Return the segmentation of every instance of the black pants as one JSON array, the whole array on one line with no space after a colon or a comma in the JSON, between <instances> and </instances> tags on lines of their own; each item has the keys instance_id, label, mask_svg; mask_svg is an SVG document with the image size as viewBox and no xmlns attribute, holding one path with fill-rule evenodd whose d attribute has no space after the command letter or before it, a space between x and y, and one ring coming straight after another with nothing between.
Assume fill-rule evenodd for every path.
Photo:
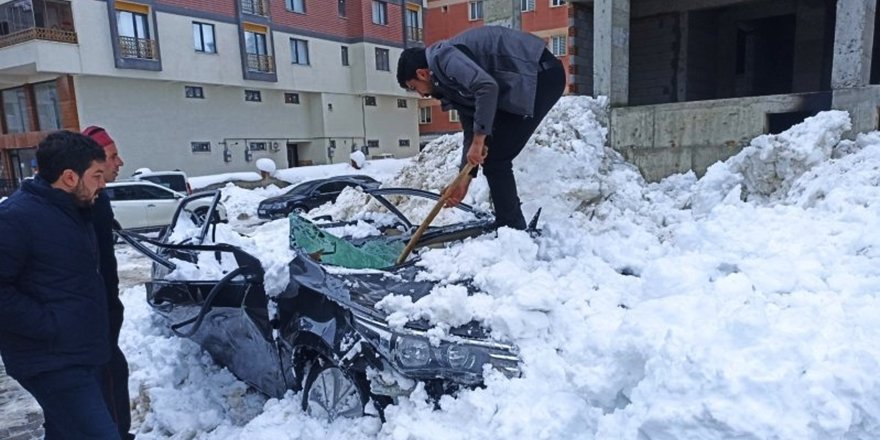
<instances>
[{"instance_id":1,"label":"black pants","mask_svg":"<svg viewBox=\"0 0 880 440\"><path fill-rule=\"evenodd\" d=\"M488 155L483 165L483 172L487 179L495 211L497 225L523 230L527 227L520 205L515 179L512 169L512 161L522 150L545 116L562 95L566 82L564 66L546 49L541 59L543 66L550 67L538 72L534 112L531 118L500 111L495 114L493 134L487 137Z\"/></svg>"},{"instance_id":2,"label":"black pants","mask_svg":"<svg viewBox=\"0 0 880 440\"><path fill-rule=\"evenodd\" d=\"M118 430L120 438L124 439L135 438L129 433L131 426L130 401L128 387L128 381L129 373L127 361L117 344L112 350L110 361L101 368L98 374L105 403Z\"/></svg>"},{"instance_id":3,"label":"black pants","mask_svg":"<svg viewBox=\"0 0 880 440\"><path fill-rule=\"evenodd\" d=\"M100 367L78 366L38 374L32 377L17 379L22 386L33 395L43 410L45 434L45 440L61 440L65 439L76 440L116 440L121 439L103 400L97 376Z\"/></svg>"}]
</instances>

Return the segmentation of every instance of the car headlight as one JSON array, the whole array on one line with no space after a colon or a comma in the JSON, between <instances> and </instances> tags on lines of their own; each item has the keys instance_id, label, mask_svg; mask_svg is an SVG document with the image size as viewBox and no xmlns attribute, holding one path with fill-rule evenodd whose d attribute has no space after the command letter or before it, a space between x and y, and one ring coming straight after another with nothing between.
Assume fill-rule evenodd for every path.
<instances>
[{"instance_id":1,"label":"car headlight","mask_svg":"<svg viewBox=\"0 0 880 440\"><path fill-rule=\"evenodd\" d=\"M389 329L387 323L356 315L355 322L360 332L366 337L375 341L377 350L402 373L413 378L422 379L444 378L470 384L481 383L483 366L487 364L509 377L519 377L521 373L519 366L519 359L513 346L490 341L460 338L454 341L443 341L434 346L423 332L408 330L401 332Z\"/></svg>"},{"instance_id":2,"label":"car headlight","mask_svg":"<svg viewBox=\"0 0 880 440\"><path fill-rule=\"evenodd\" d=\"M428 364L431 359L430 346L427 340L419 338L409 337L403 337L398 340L395 352L397 361L405 367L410 368L422 367Z\"/></svg>"}]
</instances>

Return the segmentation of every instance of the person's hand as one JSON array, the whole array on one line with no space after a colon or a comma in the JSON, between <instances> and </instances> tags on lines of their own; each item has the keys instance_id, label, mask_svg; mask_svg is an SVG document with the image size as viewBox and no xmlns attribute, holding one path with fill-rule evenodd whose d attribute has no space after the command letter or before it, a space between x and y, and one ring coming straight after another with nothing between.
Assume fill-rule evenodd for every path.
<instances>
[{"instance_id":1,"label":"person's hand","mask_svg":"<svg viewBox=\"0 0 880 440\"><path fill-rule=\"evenodd\" d=\"M458 205L465 197L468 191L471 180L471 175L465 175L458 184L451 185L443 190L443 195L448 197L445 203L445 207L453 207Z\"/></svg>"},{"instance_id":2,"label":"person's hand","mask_svg":"<svg viewBox=\"0 0 880 440\"><path fill-rule=\"evenodd\" d=\"M475 166L482 165L486 157L488 152L484 144L475 140L470 146L467 154L467 158L469 163Z\"/></svg>"}]
</instances>

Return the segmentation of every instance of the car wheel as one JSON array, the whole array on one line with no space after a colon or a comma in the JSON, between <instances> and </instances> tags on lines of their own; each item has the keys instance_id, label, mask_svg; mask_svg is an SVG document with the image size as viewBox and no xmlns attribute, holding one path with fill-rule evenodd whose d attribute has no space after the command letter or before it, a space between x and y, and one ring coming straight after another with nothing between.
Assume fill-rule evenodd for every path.
<instances>
[{"instance_id":1,"label":"car wheel","mask_svg":"<svg viewBox=\"0 0 880 440\"><path fill-rule=\"evenodd\" d=\"M298 215L302 215L306 213L307 211L306 207L301 205L297 205L292 208L290 212L294 213Z\"/></svg>"},{"instance_id":2,"label":"car wheel","mask_svg":"<svg viewBox=\"0 0 880 440\"><path fill-rule=\"evenodd\" d=\"M325 358L319 357L310 363L307 367L307 374L303 386L302 408L308 414L313 417L330 421L343 417L360 417L364 415L364 407L367 403L368 389L366 378L363 374L345 370Z\"/></svg>"}]
</instances>

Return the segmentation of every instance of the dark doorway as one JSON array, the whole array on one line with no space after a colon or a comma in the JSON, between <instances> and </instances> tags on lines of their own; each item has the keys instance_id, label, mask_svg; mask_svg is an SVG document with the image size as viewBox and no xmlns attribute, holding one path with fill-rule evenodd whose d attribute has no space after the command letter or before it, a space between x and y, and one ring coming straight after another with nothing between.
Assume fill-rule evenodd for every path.
<instances>
[{"instance_id":1,"label":"dark doorway","mask_svg":"<svg viewBox=\"0 0 880 440\"><path fill-rule=\"evenodd\" d=\"M736 96L748 96L791 93L794 61L795 23L795 15L783 15L739 22L737 27L736 50Z\"/></svg>"},{"instance_id":2,"label":"dark doorway","mask_svg":"<svg viewBox=\"0 0 880 440\"><path fill-rule=\"evenodd\" d=\"M294 143L287 143L287 155L288 167L292 168L298 166L299 164L298 148L298 144Z\"/></svg>"},{"instance_id":3,"label":"dark doorway","mask_svg":"<svg viewBox=\"0 0 880 440\"><path fill-rule=\"evenodd\" d=\"M871 84L880 84L880 26L880 9L878 9L875 14L874 33L871 64L870 81Z\"/></svg>"}]
</instances>

